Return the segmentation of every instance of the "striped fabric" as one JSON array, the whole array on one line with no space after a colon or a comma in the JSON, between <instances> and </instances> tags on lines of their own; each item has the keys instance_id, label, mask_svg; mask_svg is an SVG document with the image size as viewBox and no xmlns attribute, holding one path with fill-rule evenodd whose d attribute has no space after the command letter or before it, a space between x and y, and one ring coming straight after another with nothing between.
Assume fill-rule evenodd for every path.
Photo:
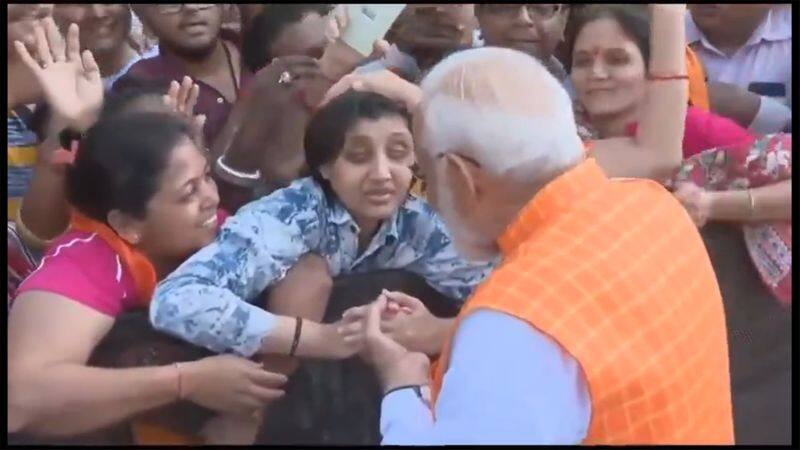
<instances>
[{"instance_id":1,"label":"striped fabric","mask_svg":"<svg viewBox=\"0 0 800 450\"><path fill-rule=\"evenodd\" d=\"M505 259L462 309L459 320L481 307L512 314L551 336L580 363L589 387L592 403L591 421L585 444L730 444L734 441L725 318L720 294L713 269L698 231L681 206L662 186L648 180L609 180L591 158L546 186L523 210L515 223L498 240ZM451 342L447 343L434 373L432 391L435 402L446 370Z\"/></svg>"},{"instance_id":2,"label":"striped fabric","mask_svg":"<svg viewBox=\"0 0 800 450\"><path fill-rule=\"evenodd\" d=\"M16 296L17 290L22 281L32 273L37 266L40 258L39 254L33 252L25 246L21 238L17 233L14 222L7 222L7 304L9 311L13 300Z\"/></svg>"},{"instance_id":3,"label":"striped fabric","mask_svg":"<svg viewBox=\"0 0 800 450\"><path fill-rule=\"evenodd\" d=\"M7 219L13 221L19 207L19 203L26 192L32 176L37 157L37 136L30 130L22 119L14 111L9 111L7 128L8 160L7 172L8 178L8 214Z\"/></svg>"}]
</instances>

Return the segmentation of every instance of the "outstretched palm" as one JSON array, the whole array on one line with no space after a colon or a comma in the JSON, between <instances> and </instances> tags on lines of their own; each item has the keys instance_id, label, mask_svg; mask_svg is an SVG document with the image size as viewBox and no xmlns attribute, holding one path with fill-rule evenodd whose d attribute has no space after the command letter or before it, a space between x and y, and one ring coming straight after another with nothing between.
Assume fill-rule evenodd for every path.
<instances>
[{"instance_id":1,"label":"outstretched palm","mask_svg":"<svg viewBox=\"0 0 800 450\"><path fill-rule=\"evenodd\" d=\"M86 50L81 54L80 50L78 25L72 24L67 33L66 45L52 18L44 19L44 27L35 25L37 62L30 54L22 42L15 41L14 45L23 62L27 65L41 86L47 101L56 117L64 122L64 125L80 130L85 130L95 121L103 100L103 86L99 69L90 51Z\"/></svg>"}]
</instances>

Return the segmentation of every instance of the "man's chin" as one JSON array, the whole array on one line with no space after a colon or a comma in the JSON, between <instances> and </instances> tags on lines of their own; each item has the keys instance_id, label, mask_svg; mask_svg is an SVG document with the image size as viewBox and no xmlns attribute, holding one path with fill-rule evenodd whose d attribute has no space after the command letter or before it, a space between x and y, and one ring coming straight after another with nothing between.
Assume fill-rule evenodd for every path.
<instances>
[{"instance_id":1,"label":"man's chin","mask_svg":"<svg viewBox=\"0 0 800 450\"><path fill-rule=\"evenodd\" d=\"M214 52L217 42L213 37L208 39L197 39L196 41L187 43L178 47L174 48L174 52L185 58L195 60L204 59Z\"/></svg>"}]
</instances>

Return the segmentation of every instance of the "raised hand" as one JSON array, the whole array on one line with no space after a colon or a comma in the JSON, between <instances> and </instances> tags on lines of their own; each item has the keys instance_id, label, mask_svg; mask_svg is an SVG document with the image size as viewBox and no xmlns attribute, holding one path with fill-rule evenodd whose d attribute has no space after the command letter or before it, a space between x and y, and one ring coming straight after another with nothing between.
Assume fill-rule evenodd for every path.
<instances>
[{"instance_id":1,"label":"raised hand","mask_svg":"<svg viewBox=\"0 0 800 450\"><path fill-rule=\"evenodd\" d=\"M203 131L207 118L205 115L195 115L194 111L199 95L200 86L194 82L190 77L185 76L180 84L176 81L171 82L168 92L163 97L164 103L187 121L192 127L193 137L197 145L201 148L205 147Z\"/></svg>"},{"instance_id":2,"label":"raised hand","mask_svg":"<svg viewBox=\"0 0 800 450\"><path fill-rule=\"evenodd\" d=\"M103 100L103 86L99 68L91 52L87 50L80 52L79 29L75 23L70 25L65 42L52 18L48 17L42 21L45 27L39 24L34 25L36 44L36 60L28 51L24 44L18 40L14 42L15 49L23 63L29 68L44 92L46 100L52 109L55 118L59 124L81 131L88 129L97 119Z\"/></svg>"},{"instance_id":3,"label":"raised hand","mask_svg":"<svg viewBox=\"0 0 800 450\"><path fill-rule=\"evenodd\" d=\"M371 92L377 93L396 101L403 103L409 111L413 111L422 99L422 93L419 87L408 82L387 69L360 74L356 73L350 74L345 76L332 86L325 95L321 103L323 105L327 103L334 98L351 89L358 91Z\"/></svg>"},{"instance_id":4,"label":"raised hand","mask_svg":"<svg viewBox=\"0 0 800 450\"><path fill-rule=\"evenodd\" d=\"M291 181L300 175L304 162L303 147L302 143L306 125L314 109L331 84L322 74L318 62L313 58L305 56L292 56L275 59L256 74L236 108L236 115L239 119L237 137L225 155L225 163L244 172L260 169L265 181L279 183Z\"/></svg>"}]
</instances>

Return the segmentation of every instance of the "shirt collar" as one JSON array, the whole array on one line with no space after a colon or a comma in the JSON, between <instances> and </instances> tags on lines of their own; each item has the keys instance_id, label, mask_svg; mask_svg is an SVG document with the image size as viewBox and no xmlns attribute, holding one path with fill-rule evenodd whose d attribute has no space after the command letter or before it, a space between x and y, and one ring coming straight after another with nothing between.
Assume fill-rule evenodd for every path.
<instances>
[{"instance_id":1,"label":"shirt collar","mask_svg":"<svg viewBox=\"0 0 800 450\"><path fill-rule=\"evenodd\" d=\"M765 18L752 34L743 47L751 46L757 44L762 41L777 41L791 39L792 35L791 30L791 25L786 26L785 21L781 21L778 12L773 9L769 9ZM687 43L692 43L699 42L706 48L721 54L706 38L697 26L689 12L687 12L685 21L686 29L686 37Z\"/></svg>"},{"instance_id":2,"label":"shirt collar","mask_svg":"<svg viewBox=\"0 0 800 450\"><path fill-rule=\"evenodd\" d=\"M506 255L512 252L520 245L525 242L542 223L550 220L560 215L571 206L578 202L589 192L595 192L599 186L609 181L606 176L593 158L588 158L580 164L553 180L537 193L534 197L521 211L515 220L503 233L498 239L498 244L502 253Z\"/></svg>"},{"instance_id":3,"label":"shirt collar","mask_svg":"<svg viewBox=\"0 0 800 450\"><path fill-rule=\"evenodd\" d=\"M774 7L769 10L763 23L754 34L754 36L760 35L759 40L776 41L792 39L791 21L783 20L782 14L786 14L785 12L777 9L778 7ZM790 10L788 15L791 15Z\"/></svg>"},{"instance_id":4,"label":"shirt collar","mask_svg":"<svg viewBox=\"0 0 800 450\"><path fill-rule=\"evenodd\" d=\"M329 217L330 221L340 227L351 225L356 233L359 231L359 227L347 209L337 200L333 200L331 208L331 213ZM399 237L399 222L401 213L405 208L405 201L388 221L384 221L376 233L375 238L381 238L385 239L391 237L396 241Z\"/></svg>"},{"instance_id":5,"label":"shirt collar","mask_svg":"<svg viewBox=\"0 0 800 450\"><path fill-rule=\"evenodd\" d=\"M702 40L702 33L697 26L694 21L691 14L687 10L685 18L685 33L686 41L690 44Z\"/></svg>"}]
</instances>

